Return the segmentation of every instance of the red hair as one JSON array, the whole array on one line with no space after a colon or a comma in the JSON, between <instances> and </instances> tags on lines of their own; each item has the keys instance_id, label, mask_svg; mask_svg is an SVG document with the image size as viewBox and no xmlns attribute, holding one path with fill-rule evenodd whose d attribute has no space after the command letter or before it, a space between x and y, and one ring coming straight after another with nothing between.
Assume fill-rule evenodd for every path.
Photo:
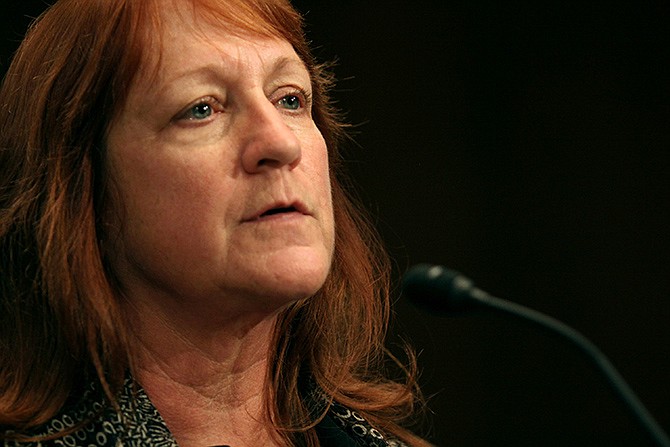
<instances>
[{"instance_id":1,"label":"red hair","mask_svg":"<svg viewBox=\"0 0 670 447\"><path fill-rule=\"evenodd\" d=\"M107 127L121 108L147 51L155 49L161 29L160 10L166 4L157 0L60 0L32 25L9 70L0 91L0 425L21 432L51 419L63 405L81 371L91 364L111 401L131 363L113 273L105 262L105 233L99 219L107 201L113 198L113 184L106 177L104 158ZM332 269L322 289L314 296L290 307L278 318L269 363L267 414L287 444L319 445L310 427L316 424L299 391L306 372L331 398L361 413L382 431L418 446L426 443L401 427L414 412L417 396L414 361L411 355L405 380L396 383L381 372L389 355L383 346L390 313L388 260L374 231L343 186L338 149L345 128L327 96L333 80L327 69L315 62L303 34L302 19L286 0L191 0L192 10L200 19L288 40L305 64L313 82L313 118L328 144L336 230L335 254Z\"/></svg>"}]
</instances>

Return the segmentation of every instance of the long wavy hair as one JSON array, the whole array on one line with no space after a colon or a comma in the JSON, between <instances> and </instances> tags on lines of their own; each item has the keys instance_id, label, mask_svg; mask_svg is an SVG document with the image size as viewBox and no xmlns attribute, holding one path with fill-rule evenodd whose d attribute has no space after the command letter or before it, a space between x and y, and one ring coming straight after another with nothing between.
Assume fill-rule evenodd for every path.
<instances>
[{"instance_id":1,"label":"long wavy hair","mask_svg":"<svg viewBox=\"0 0 670 447\"><path fill-rule=\"evenodd\" d=\"M123 106L128 91L148 51L158 50L162 25L158 8L176 7L166 0L60 0L32 24L7 73L0 91L0 425L20 434L47 421L59 412L84 371L92 367L111 403L132 363L127 342L129 329L124 327L114 274L106 262L104 229L100 218L115 189L105 170L105 144L108 125ZM304 35L302 18L286 0L191 0L190 6L199 19L288 40L307 67L313 83L313 117L328 145L336 229L335 253L331 272L318 295L292 305L279 316L270 353L266 413L287 445L319 445L312 428L322 415L313 415L301 392L306 374L331 398L357 411L384 432L415 445L428 445L405 429L419 402L414 358L410 354L404 366L395 360L403 376L394 381L385 373L390 356L384 345L390 312L388 260L376 234L345 185L338 148L345 135L344 126L328 95L333 82L331 72L314 60Z\"/></svg>"}]
</instances>

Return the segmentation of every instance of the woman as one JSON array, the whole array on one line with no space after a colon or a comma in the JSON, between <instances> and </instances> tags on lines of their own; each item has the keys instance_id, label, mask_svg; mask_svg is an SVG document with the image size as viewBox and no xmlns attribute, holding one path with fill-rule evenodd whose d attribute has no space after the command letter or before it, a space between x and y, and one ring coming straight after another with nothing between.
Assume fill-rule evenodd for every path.
<instances>
[{"instance_id":1,"label":"woman","mask_svg":"<svg viewBox=\"0 0 670 447\"><path fill-rule=\"evenodd\" d=\"M329 74L314 62L304 39L300 16L283 0L106 0L60 0L33 25L12 63L0 93L1 121L0 240L2 253L0 359L0 424L5 445L178 445L182 446L359 445L428 445L401 426L409 420L416 402L413 365L402 384L381 375L386 355L382 342L388 318L387 268L377 240L343 190L339 180L337 147L344 129L328 101Z\"/></svg>"}]
</instances>

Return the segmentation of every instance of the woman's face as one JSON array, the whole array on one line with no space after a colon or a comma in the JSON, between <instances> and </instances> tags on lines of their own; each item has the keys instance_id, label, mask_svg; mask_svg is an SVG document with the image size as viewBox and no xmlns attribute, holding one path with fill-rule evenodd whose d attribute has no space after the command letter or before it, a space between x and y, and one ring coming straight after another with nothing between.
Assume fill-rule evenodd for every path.
<instances>
[{"instance_id":1,"label":"woman's face","mask_svg":"<svg viewBox=\"0 0 670 447\"><path fill-rule=\"evenodd\" d=\"M311 116L309 74L289 42L243 33L230 33L204 25L185 24L174 19L168 21L157 73L150 62L141 70L117 119L111 125L107 141L109 172L119 191L120 204L113 211L121 236L111 245L111 262L128 296L219 306L238 311L275 309L297 299L312 295L322 286L330 268L334 242L334 227L326 144Z\"/></svg>"}]
</instances>

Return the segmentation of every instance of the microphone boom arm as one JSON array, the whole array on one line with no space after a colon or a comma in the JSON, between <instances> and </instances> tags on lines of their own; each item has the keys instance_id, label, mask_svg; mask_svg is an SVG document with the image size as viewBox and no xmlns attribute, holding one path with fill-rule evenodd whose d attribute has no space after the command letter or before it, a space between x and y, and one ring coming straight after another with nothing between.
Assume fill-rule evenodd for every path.
<instances>
[{"instance_id":1,"label":"microphone boom arm","mask_svg":"<svg viewBox=\"0 0 670 447\"><path fill-rule=\"evenodd\" d=\"M614 391L641 425L656 443L659 447L670 447L670 439L609 360L600 349L578 331L558 320L545 314L516 303L493 296L474 286L472 280L455 271L439 266L433 266L426 264L420 264L410 269L403 277L402 284L403 293L415 303L423 307L448 313L465 309L473 306L485 306L534 323L544 329L568 339L591 359L605 377Z\"/></svg>"},{"instance_id":2,"label":"microphone boom arm","mask_svg":"<svg viewBox=\"0 0 670 447\"><path fill-rule=\"evenodd\" d=\"M522 305L493 296L475 287L472 292L472 297L484 305L491 307L503 312L525 319L566 338L586 354L596 365L606 378L611 387L658 445L664 447L670 447L670 440L663 430L611 362L599 348L578 331L564 323L550 316Z\"/></svg>"}]
</instances>

